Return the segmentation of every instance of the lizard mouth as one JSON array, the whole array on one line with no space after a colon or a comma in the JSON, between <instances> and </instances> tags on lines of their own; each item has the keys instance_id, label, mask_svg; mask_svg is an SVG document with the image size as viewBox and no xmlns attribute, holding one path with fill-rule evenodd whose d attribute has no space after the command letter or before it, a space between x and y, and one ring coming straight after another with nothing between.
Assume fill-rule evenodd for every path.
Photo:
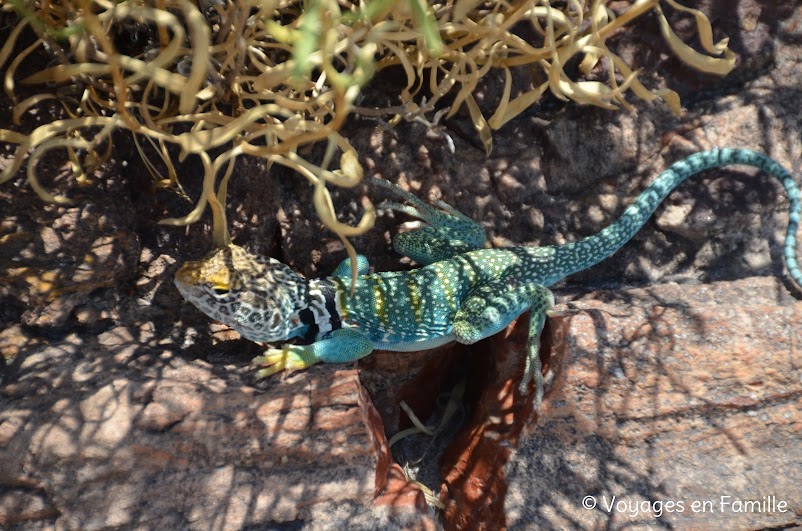
<instances>
[{"instance_id":1,"label":"lizard mouth","mask_svg":"<svg viewBox=\"0 0 802 531\"><path fill-rule=\"evenodd\" d=\"M187 276L179 271L174 278L174 284L184 298L192 302L198 295L201 289L198 285L191 282Z\"/></svg>"},{"instance_id":2,"label":"lizard mouth","mask_svg":"<svg viewBox=\"0 0 802 531\"><path fill-rule=\"evenodd\" d=\"M190 302L197 306L199 302L207 297L204 288L204 280L200 270L200 262L185 262L175 274L173 280L176 287L183 297Z\"/></svg>"},{"instance_id":3,"label":"lizard mouth","mask_svg":"<svg viewBox=\"0 0 802 531\"><path fill-rule=\"evenodd\" d=\"M175 274L174 279L177 285L180 283L185 285L200 286L207 286L216 293L225 292L229 292L231 281L231 269L233 266L230 259L226 259L225 253L225 249L213 252L211 256L199 261L189 261L184 263ZM222 255L224 260L215 259Z\"/></svg>"}]
</instances>

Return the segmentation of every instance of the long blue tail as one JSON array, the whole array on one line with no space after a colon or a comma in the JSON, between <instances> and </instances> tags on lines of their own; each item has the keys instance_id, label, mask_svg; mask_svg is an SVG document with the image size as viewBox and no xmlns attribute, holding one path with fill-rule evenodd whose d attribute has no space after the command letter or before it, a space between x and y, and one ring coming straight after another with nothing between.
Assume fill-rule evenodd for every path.
<instances>
[{"instance_id":1,"label":"long blue tail","mask_svg":"<svg viewBox=\"0 0 802 531\"><path fill-rule=\"evenodd\" d=\"M784 258L789 275L802 290L802 276L796 256L796 235L798 231L802 206L799 189L790 173L777 162L765 155L751 150L722 148L697 153L675 163L658 176L616 221L596 234L575 242L556 247L554 258L564 271L563 277L588 268L607 258L620 248L636 234L669 193L691 176L711 168L737 164L756 167L777 178L784 188L789 201L789 219L784 246Z\"/></svg>"}]
</instances>

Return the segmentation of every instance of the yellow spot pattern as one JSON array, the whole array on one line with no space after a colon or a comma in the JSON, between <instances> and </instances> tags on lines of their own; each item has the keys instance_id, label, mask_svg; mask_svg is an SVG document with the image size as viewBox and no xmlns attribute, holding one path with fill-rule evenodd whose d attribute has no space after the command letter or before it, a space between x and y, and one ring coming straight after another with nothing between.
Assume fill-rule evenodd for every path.
<instances>
[{"instance_id":1,"label":"yellow spot pattern","mask_svg":"<svg viewBox=\"0 0 802 531\"><path fill-rule=\"evenodd\" d=\"M421 323L423 315L423 308L420 293L417 284L411 276L407 276L407 287L411 305L416 323Z\"/></svg>"},{"instance_id":2,"label":"yellow spot pattern","mask_svg":"<svg viewBox=\"0 0 802 531\"><path fill-rule=\"evenodd\" d=\"M373 285L374 303L376 314L382 324L388 324L389 320L385 296L379 277L372 277Z\"/></svg>"}]
</instances>

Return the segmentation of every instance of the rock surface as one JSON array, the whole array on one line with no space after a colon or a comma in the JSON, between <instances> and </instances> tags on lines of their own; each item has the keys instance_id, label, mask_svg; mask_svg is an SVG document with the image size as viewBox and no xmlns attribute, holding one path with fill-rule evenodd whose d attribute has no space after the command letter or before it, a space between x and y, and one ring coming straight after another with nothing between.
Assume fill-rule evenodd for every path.
<instances>
[{"instance_id":1,"label":"rock surface","mask_svg":"<svg viewBox=\"0 0 802 531\"><path fill-rule=\"evenodd\" d=\"M185 229L156 225L156 220L188 212L189 204L175 194L153 190L131 139L120 134L111 157L92 187L74 187L65 161L47 157L38 164L46 186L79 199L72 208L44 205L18 180L0 186L0 350L7 363L0 368L0 526L16 529L170 528L183 529L273 528L283 524L305 529L459 528L610 527L791 527L799 525L800 447L799 306L772 277L778 274L787 203L770 178L739 169L714 170L682 186L634 240L605 263L572 277L556 290L562 311L549 325L554 387L536 421L514 392L521 330L465 349L410 355L377 353L358 367L322 367L255 386L246 362L260 350L181 301L170 279L182 261L197 258L209 248L209 219ZM391 129L356 119L346 130L369 175L400 182L425 199L441 198L484 224L494 245L560 243L593 233L612 221L659 171L685 155L716 145L762 148L788 168L799 168L801 139L802 8L794 2L738 2L735 17L729 1L699 2L739 57L738 68L724 80L697 74L671 60L649 26L618 37L632 56L680 90L688 113L677 119L660 106L637 103L638 115L545 103L494 133L495 152L486 158L465 115L433 131L416 122ZM235 242L282 259L307 275L326 274L346 256L335 236L323 234L314 216L307 182L244 157L237 165L230 190L229 218ZM410 425L397 405L403 397L424 420L438 395L460 377L444 373L471 360L463 413L468 420L440 462L433 454L417 467L446 505L442 522L422 502L422 493L391 460L385 436ZM379 271L410 267L390 251L390 239L402 217L387 213L372 232L353 241ZM691 513L691 501L774 497L791 511ZM343 221L359 218L359 192L380 200L377 191L367 186L334 194ZM604 496L629 503L650 501L645 511L603 511ZM197 160L181 166L188 195L198 197ZM685 501L685 511L656 513L655 501ZM500 95L491 79L476 97L490 106ZM11 102L0 95L0 128L11 123ZM26 128L59 113L56 107L42 107ZM710 285L665 284L672 279L720 281ZM595 496L596 509L582 509L583 496ZM649 283L649 289L621 289Z\"/></svg>"},{"instance_id":2,"label":"rock surface","mask_svg":"<svg viewBox=\"0 0 802 531\"><path fill-rule=\"evenodd\" d=\"M267 389L255 389L232 377L236 367L223 377L215 376L215 367L200 360L188 361L158 347L151 331L118 327L87 341L75 335L23 351L16 380L2 387L2 401L13 406L0 411L0 481L7 487L0 497L0 524L8 526L58 514L59 521L74 529L104 529L145 524L154 528L236 529L263 521L281 522L326 517L317 513L322 502L344 502L367 506L386 485L391 460L381 422L354 369L328 367L273 382ZM132 376L126 369L137 369L139 376Z\"/></svg>"},{"instance_id":3,"label":"rock surface","mask_svg":"<svg viewBox=\"0 0 802 531\"><path fill-rule=\"evenodd\" d=\"M626 527L697 529L793 528L802 525L802 465L802 409L802 365L798 346L802 343L802 302L792 299L776 279L752 279L695 286L669 284L614 293L597 291L561 307L552 321L553 362L559 373L545 401L536 426L529 427L530 436L506 467L510 483L505 509L509 528Z\"/></svg>"}]
</instances>

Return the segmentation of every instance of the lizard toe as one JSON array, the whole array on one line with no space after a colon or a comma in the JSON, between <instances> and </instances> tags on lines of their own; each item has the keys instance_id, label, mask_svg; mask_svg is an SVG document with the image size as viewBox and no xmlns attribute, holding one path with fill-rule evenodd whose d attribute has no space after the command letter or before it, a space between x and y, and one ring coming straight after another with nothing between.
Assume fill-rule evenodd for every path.
<instances>
[{"instance_id":1,"label":"lizard toe","mask_svg":"<svg viewBox=\"0 0 802 531\"><path fill-rule=\"evenodd\" d=\"M263 379L283 371L289 372L307 368L317 362L313 355L302 346L290 345L286 345L279 349L270 349L265 351L263 355L253 358L252 364L261 367L256 374L256 379Z\"/></svg>"}]
</instances>

